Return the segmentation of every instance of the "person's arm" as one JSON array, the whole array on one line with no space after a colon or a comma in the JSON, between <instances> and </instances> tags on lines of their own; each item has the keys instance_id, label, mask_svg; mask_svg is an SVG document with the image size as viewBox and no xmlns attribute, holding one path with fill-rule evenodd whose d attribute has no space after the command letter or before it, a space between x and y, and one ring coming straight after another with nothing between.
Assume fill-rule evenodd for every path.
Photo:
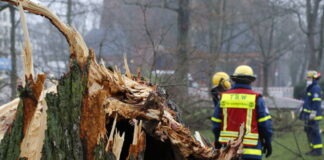
<instances>
[{"instance_id":1,"label":"person's arm","mask_svg":"<svg viewBox=\"0 0 324 160\"><path fill-rule=\"evenodd\" d=\"M215 108L219 102L220 98L219 97L220 92L221 92L219 88L220 87L215 86L217 87L212 88L210 92L211 94L214 106Z\"/></svg>"},{"instance_id":2,"label":"person's arm","mask_svg":"<svg viewBox=\"0 0 324 160\"><path fill-rule=\"evenodd\" d=\"M304 101L302 109L300 113L299 118L301 120L308 121L309 119L310 114L312 111L310 107L310 99L312 99L312 93L309 91L307 91L305 97L304 96Z\"/></svg>"},{"instance_id":3,"label":"person's arm","mask_svg":"<svg viewBox=\"0 0 324 160\"><path fill-rule=\"evenodd\" d=\"M219 102L214 109L214 113L212 117L211 118L213 127L212 130L215 138L214 145L215 143L215 148L220 148L221 146L221 145L218 141L218 140L220 133L222 119L221 118L221 109L219 105Z\"/></svg>"},{"instance_id":4,"label":"person's arm","mask_svg":"<svg viewBox=\"0 0 324 160\"><path fill-rule=\"evenodd\" d=\"M321 120L323 118L322 115L321 100L322 102L321 95L321 89L319 87L314 87L316 88L312 89L311 105L312 111L311 116L312 114L311 119L314 120Z\"/></svg>"},{"instance_id":5,"label":"person's arm","mask_svg":"<svg viewBox=\"0 0 324 160\"><path fill-rule=\"evenodd\" d=\"M258 126L260 139L263 149L263 153L266 153L266 157L270 156L272 152L272 146L271 144L273 131L272 133L272 121L271 116L269 113L269 111L265 105L264 101L262 97L259 97L257 100L257 112Z\"/></svg>"}]
</instances>

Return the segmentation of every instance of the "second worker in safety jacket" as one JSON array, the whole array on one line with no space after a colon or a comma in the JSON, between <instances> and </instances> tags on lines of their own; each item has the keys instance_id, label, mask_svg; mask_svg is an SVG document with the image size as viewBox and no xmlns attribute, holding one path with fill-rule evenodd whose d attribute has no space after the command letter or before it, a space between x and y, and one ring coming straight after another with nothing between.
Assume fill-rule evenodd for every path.
<instances>
[{"instance_id":1,"label":"second worker in safety jacket","mask_svg":"<svg viewBox=\"0 0 324 160\"><path fill-rule=\"evenodd\" d=\"M220 94L225 91L229 90L231 87L230 78L228 74L224 72L218 72L213 75L212 80L213 88L211 90L211 94L214 105L215 107L219 102L220 98Z\"/></svg>"},{"instance_id":2,"label":"second worker in safety jacket","mask_svg":"<svg viewBox=\"0 0 324 160\"><path fill-rule=\"evenodd\" d=\"M308 141L311 148L311 151L305 154L312 156L321 156L322 154L322 150L323 146L320 131L319 123L322 118L321 99L321 89L319 85L318 86L318 82L321 76L321 74L315 71L308 71L307 74L307 88L302 111L300 115L300 119L304 120L305 124L305 128L304 129L307 135Z\"/></svg>"},{"instance_id":3,"label":"second worker in safety jacket","mask_svg":"<svg viewBox=\"0 0 324 160\"><path fill-rule=\"evenodd\" d=\"M272 124L271 117L268 110L265 106L262 96L251 89L251 83L256 79L250 66L242 65L236 68L234 74L230 77L235 83L231 90L222 93L220 103L215 108L214 114L212 118L213 124L213 131L219 143L226 145L228 141L237 138L241 124L245 123L246 133L243 140L243 149L244 151L241 158L244 160L258 160L262 159L262 153L266 153L266 157L271 156L272 150L271 142L272 138Z\"/></svg>"}]
</instances>

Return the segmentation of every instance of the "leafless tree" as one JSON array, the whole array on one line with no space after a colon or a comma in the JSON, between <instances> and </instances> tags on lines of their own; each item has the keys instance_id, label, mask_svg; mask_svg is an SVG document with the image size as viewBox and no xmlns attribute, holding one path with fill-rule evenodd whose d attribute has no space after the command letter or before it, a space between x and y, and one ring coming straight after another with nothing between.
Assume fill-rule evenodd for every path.
<instances>
[{"instance_id":1,"label":"leafless tree","mask_svg":"<svg viewBox=\"0 0 324 160\"><path fill-rule=\"evenodd\" d=\"M260 50L260 56L261 58L259 62L261 64L263 73L263 95L267 96L268 94L269 79L270 75L271 66L277 61L284 55L288 53L296 44L296 40L294 34L290 33L289 30L284 30L285 26L288 25L287 23L291 17L287 17L288 13L280 7L280 3L276 1L259 1L259 7L254 7L267 12L259 12L259 14L256 18L270 17L270 19L258 25L252 26L253 33L253 37L257 45Z\"/></svg>"},{"instance_id":2,"label":"leafless tree","mask_svg":"<svg viewBox=\"0 0 324 160\"><path fill-rule=\"evenodd\" d=\"M11 6L9 7L10 11L10 20L11 24L10 39L11 46L10 49L11 56L12 70L10 75L11 79L11 97L12 99L16 97L17 95L17 67L16 48L15 50L16 44L16 38L15 40L16 35L15 28L16 30L16 25L15 10L13 6Z\"/></svg>"},{"instance_id":3,"label":"leafless tree","mask_svg":"<svg viewBox=\"0 0 324 160\"><path fill-rule=\"evenodd\" d=\"M323 56L324 38L324 4L322 0L306 0L301 4L297 2L294 2L293 6L289 9L296 14L299 20L299 24L300 28L306 36L307 40L307 49L305 55L305 56L309 56L309 60L307 69L312 70L318 70L321 68ZM301 14L301 10L298 8L302 8L303 6L305 10L305 14ZM306 24L304 24L303 17L306 17Z\"/></svg>"},{"instance_id":4,"label":"leafless tree","mask_svg":"<svg viewBox=\"0 0 324 160\"><path fill-rule=\"evenodd\" d=\"M188 71L189 73L188 65L189 67L188 60L188 55L190 51L189 37L190 23L190 0L165 0L157 2L147 1L139 1L135 0L133 1L129 0L125 0L125 4L132 5L143 6L151 8L161 8L169 10L176 13L177 15L177 53L176 55L177 65L174 76L175 75L174 80L175 82L179 82L185 84L184 86L180 86L176 88L178 94L186 96L188 92L187 88L188 82Z\"/></svg>"},{"instance_id":5,"label":"leafless tree","mask_svg":"<svg viewBox=\"0 0 324 160\"><path fill-rule=\"evenodd\" d=\"M10 14L10 21L11 25L10 32L10 47L11 65L11 69L12 69L10 73L10 81L11 95L11 99L15 98L17 95L17 73L17 67L16 48L16 30L15 32L16 26L16 12L14 7L7 4L3 4L5 5L0 6L0 12L5 9L9 8Z\"/></svg>"}]
</instances>

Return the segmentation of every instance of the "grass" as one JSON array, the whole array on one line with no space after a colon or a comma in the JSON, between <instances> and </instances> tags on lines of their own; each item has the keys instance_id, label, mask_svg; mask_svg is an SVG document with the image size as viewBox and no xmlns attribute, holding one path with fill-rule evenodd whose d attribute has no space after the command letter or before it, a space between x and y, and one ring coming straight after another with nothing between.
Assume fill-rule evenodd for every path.
<instances>
[{"instance_id":1,"label":"grass","mask_svg":"<svg viewBox=\"0 0 324 160\"><path fill-rule=\"evenodd\" d=\"M305 153L309 151L310 151L309 145L307 141L305 132L303 130L292 132L279 132L274 136L273 141L273 155L267 159L297 160L323 160L324 156L318 157L306 156ZM322 133L322 138L323 140L324 136Z\"/></svg>"},{"instance_id":2,"label":"grass","mask_svg":"<svg viewBox=\"0 0 324 160\"><path fill-rule=\"evenodd\" d=\"M264 159L275 160L323 160L324 156L318 157L314 157L305 155L305 153L309 151L309 149L306 138L306 134L301 130L298 132L275 132L275 135L272 143L273 151L272 155L268 158L264 158ZM207 130L202 130L200 131L201 135L202 135L210 140L211 140L215 139L211 131ZM322 133L322 139L324 139L324 135ZM298 145L300 149L300 151L299 152ZM296 139L295 141L295 137L296 135Z\"/></svg>"},{"instance_id":3,"label":"grass","mask_svg":"<svg viewBox=\"0 0 324 160\"><path fill-rule=\"evenodd\" d=\"M276 160L324 160L324 156L318 157L305 156L306 152L310 151L309 145L307 141L306 134L304 131L303 122L295 119L297 117L295 112L290 111L286 110L277 110L275 109L270 111L272 118L272 122L274 130L273 142L272 143L273 151L272 155L268 158L263 159ZM191 111L186 120L187 123L192 130L192 131L199 130L202 136L206 137L208 140L213 141L214 137L211 130L211 123L210 119L205 117L210 117L214 111L211 109L199 108L199 109ZM320 121L321 129L324 129L324 120ZM324 134L323 132L322 137L324 143Z\"/></svg>"},{"instance_id":4,"label":"grass","mask_svg":"<svg viewBox=\"0 0 324 160\"><path fill-rule=\"evenodd\" d=\"M280 131L276 131L275 130L272 144L273 150L273 151L272 155L268 158L264 158L264 159L275 160L324 160L324 156L317 157L307 156L304 154L309 151L310 151L307 140L306 139L306 135L301 124L300 126L301 122L297 122L293 130ZM214 140L214 137L211 131L212 130L200 130L201 135L205 137L210 140ZM321 122L321 127L323 130L324 126L324 122ZM324 134L322 134L322 138L324 141Z\"/></svg>"}]
</instances>

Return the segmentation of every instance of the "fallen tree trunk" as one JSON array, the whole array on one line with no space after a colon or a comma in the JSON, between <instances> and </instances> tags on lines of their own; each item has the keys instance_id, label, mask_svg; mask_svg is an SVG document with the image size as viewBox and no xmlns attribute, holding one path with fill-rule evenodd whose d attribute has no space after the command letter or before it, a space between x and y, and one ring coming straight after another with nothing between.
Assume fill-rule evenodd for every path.
<instances>
[{"instance_id":1,"label":"fallen tree trunk","mask_svg":"<svg viewBox=\"0 0 324 160\"><path fill-rule=\"evenodd\" d=\"M156 159L180 160L185 159L201 159L208 160L221 159L228 160L241 154L242 141L244 134L243 129L241 135L237 140L232 142L224 149L216 150L209 144L202 142L202 138L195 139L191 134L190 130L180 123L174 104L170 102L163 90L144 81L139 77L132 75L125 60L126 75L122 75L117 66L113 71L108 69L103 65L97 63L94 52L88 49L83 39L78 32L63 23L46 8L26 0L1 0L16 5L21 5L24 9L47 18L65 35L70 47L70 70L59 80L58 85L48 89L43 89L43 84L45 80L45 75L39 75L35 82L32 75L26 73L26 85L20 89L20 98L0 108L0 116L4 121L0 125L0 132L4 137L0 143L0 160L22 159L33 160L59 160L72 159L79 160L83 159L92 160L115 160L124 159L133 160Z\"/></svg>"}]
</instances>

